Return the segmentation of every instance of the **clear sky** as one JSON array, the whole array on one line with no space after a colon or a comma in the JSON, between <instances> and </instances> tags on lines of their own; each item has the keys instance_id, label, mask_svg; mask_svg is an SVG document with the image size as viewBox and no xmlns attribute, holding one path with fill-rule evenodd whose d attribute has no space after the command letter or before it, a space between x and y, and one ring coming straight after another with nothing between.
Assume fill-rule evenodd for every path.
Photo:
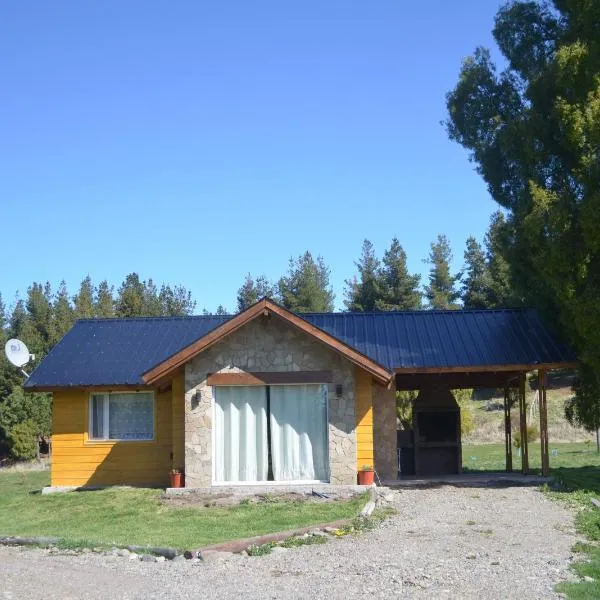
<instances>
[{"instance_id":1,"label":"clear sky","mask_svg":"<svg viewBox=\"0 0 600 600\"><path fill-rule=\"evenodd\" d=\"M490 34L499 0L362 1L344 0L182 2L126 1L95 2L25 1L4 3L0 9L0 210L1 226L0 291L8 305L34 281L65 281L73 293L86 275L118 285L130 271L159 283L184 284L202 306L214 311L219 302L234 310L236 292L247 272L275 279L286 271L289 258L307 250L322 255L330 268L338 309L343 303L343 281L353 275L363 238L372 240L380 256L395 235L406 249L410 270L426 273L429 244L441 231L450 237L458 270L468 235L482 238L495 205L463 149L449 141L441 122L445 117L445 93L456 84L461 61L478 45L489 46L497 57Z\"/></svg>"}]
</instances>

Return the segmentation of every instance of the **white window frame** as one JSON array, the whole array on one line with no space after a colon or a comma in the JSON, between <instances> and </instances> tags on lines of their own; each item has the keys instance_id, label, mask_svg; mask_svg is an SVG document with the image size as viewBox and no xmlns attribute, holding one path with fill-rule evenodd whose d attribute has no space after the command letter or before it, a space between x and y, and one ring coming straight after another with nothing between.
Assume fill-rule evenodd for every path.
<instances>
[{"instance_id":1,"label":"white window frame","mask_svg":"<svg viewBox=\"0 0 600 600\"><path fill-rule=\"evenodd\" d=\"M315 385L324 386L326 395L326 440L327 466L327 480L300 480L278 481L271 480L259 481L219 481L216 477L216 464L214 458L216 454L216 433L215 426L211 427L212 475L212 487L243 486L259 486L272 487L292 485L327 484L331 482L331 470L330 449L329 444L330 440L329 423L329 403L331 392L329 383L317 383L311 382L310 385ZM216 398L215 389L220 386L211 386L211 405L212 423L216 423ZM302 383L281 383L279 384L266 384L260 387L272 387L278 385L306 385ZM243 384L236 387L246 387Z\"/></svg>"},{"instance_id":2,"label":"white window frame","mask_svg":"<svg viewBox=\"0 0 600 600\"><path fill-rule=\"evenodd\" d=\"M146 390L144 391L122 391L106 392L102 391L90 392L88 402L88 433L87 438L89 442L96 443L111 443L116 442L139 443L148 443L156 440L156 404L154 391ZM110 438L109 423L109 419L110 403L105 400L103 414L103 429L106 433L107 437L97 438L92 437L93 427L93 396L103 396L108 398L113 394L123 395L128 394L136 395L139 394L151 394L152 406L152 437L140 439L130 439Z\"/></svg>"}]
</instances>

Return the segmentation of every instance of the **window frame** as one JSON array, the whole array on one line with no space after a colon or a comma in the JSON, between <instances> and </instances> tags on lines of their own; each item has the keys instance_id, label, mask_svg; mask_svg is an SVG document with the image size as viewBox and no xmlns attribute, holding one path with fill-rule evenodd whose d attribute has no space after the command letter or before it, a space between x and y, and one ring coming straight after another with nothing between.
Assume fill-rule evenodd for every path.
<instances>
[{"instance_id":1,"label":"window frame","mask_svg":"<svg viewBox=\"0 0 600 600\"><path fill-rule=\"evenodd\" d=\"M210 386L211 392L211 411L212 425L211 429L212 475L211 479L213 487L223 486L224 487L233 485L238 486L250 486L254 485L269 486L296 485L321 484L331 483L331 462L330 439L330 400L332 393L330 382L311 382L307 384L302 382L295 382L287 383L280 382L276 383L263 384L257 387L264 387L267 391L267 402L269 402L270 388L280 385L311 385L322 386L325 393L325 415L326 419L325 428L325 451L327 455L327 460L326 464L327 476L327 480L303 480L283 481L277 480L249 481L221 481L216 478L216 429L214 425L216 421L216 389L223 386L219 384L214 384ZM224 387L255 387L242 384L231 384ZM267 427L270 428L270 410L267 413ZM269 447L268 452L271 453L269 441Z\"/></svg>"},{"instance_id":2,"label":"window frame","mask_svg":"<svg viewBox=\"0 0 600 600\"><path fill-rule=\"evenodd\" d=\"M154 390L139 390L135 391L127 390L114 390L110 391L98 390L89 392L87 407L88 413L88 429L86 442L94 444L133 443L147 444L156 441L157 432L156 395ZM99 396L110 397L110 395L127 395L150 394L152 405L152 437L140 439L128 439L104 437L102 438L96 438L92 437L93 427L93 396ZM106 407L103 411L103 426L108 436L110 436L109 425L109 402L105 401L104 406Z\"/></svg>"}]
</instances>

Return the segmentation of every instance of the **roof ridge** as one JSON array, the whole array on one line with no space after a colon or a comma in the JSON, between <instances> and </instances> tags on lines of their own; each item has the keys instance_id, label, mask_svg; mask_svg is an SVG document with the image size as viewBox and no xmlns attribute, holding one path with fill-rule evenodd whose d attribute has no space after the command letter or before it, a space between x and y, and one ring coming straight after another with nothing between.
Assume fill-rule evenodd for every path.
<instances>
[{"instance_id":1,"label":"roof ridge","mask_svg":"<svg viewBox=\"0 0 600 600\"><path fill-rule=\"evenodd\" d=\"M415 309L387 311L354 311L320 312L294 313L301 317L306 316L317 316L321 315L326 316L351 315L351 316L372 315L409 314L421 315L432 314L454 314L477 313L482 313L487 314L501 312L523 312L532 311L537 312L534 307L510 307L508 308L476 309Z\"/></svg>"},{"instance_id":2,"label":"roof ridge","mask_svg":"<svg viewBox=\"0 0 600 600\"><path fill-rule=\"evenodd\" d=\"M145 321L154 321L197 320L229 318L231 318L235 315L226 314L228 315L190 315L168 316L146 316L124 317L95 317L81 318L76 320L76 323L120 322Z\"/></svg>"}]
</instances>

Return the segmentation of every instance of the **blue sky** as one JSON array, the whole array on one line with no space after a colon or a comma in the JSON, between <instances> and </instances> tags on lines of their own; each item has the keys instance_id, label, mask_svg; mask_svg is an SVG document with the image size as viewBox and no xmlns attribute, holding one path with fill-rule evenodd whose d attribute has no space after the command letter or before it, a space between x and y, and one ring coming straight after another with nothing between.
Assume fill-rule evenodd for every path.
<instances>
[{"instance_id":1,"label":"blue sky","mask_svg":"<svg viewBox=\"0 0 600 600\"><path fill-rule=\"evenodd\" d=\"M426 275L429 244L440 232L448 235L459 269L467 236L482 237L495 206L463 149L449 141L441 122L445 117L445 93L455 85L461 61L478 45L488 46L498 57L490 34L499 1L479 0L405 2L389 0L374 2L337 1L99 2L5 2L0 11L0 182L3 254L0 263L0 291L9 305L18 289L22 296L32 281L65 281L73 293L85 275L118 285L130 271L159 282L186 285L198 302L198 308L235 307L236 292L248 271L275 279L286 271L289 258L309 250L329 264L338 308L343 304L343 281L353 275L363 238L371 239L380 255L396 235L408 254L409 267Z\"/></svg>"}]
</instances>

